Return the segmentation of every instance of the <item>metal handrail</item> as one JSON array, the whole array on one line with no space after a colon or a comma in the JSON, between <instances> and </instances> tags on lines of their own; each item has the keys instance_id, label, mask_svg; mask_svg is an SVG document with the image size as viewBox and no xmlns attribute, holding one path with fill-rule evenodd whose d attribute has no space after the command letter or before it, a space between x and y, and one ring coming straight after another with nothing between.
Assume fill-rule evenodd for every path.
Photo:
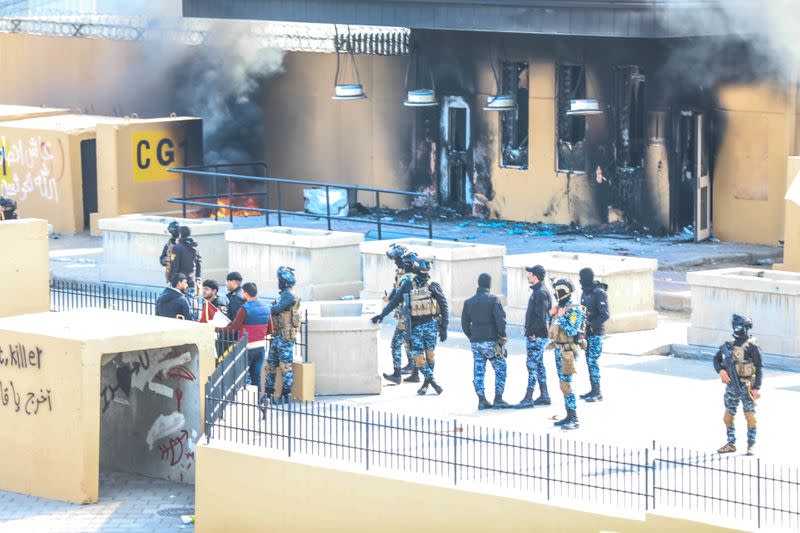
<instances>
[{"instance_id":1,"label":"metal handrail","mask_svg":"<svg viewBox=\"0 0 800 533\"><path fill-rule=\"evenodd\" d=\"M425 193L389 189L284 178L267 177L267 165L262 162L243 162L208 165L193 165L168 169L169 172L180 173L182 177L181 198L169 198L167 202L182 204L182 216L186 217L187 205L214 208L214 219L218 219L218 208L229 209L228 218L233 223L233 213L235 209L265 214L265 224L270 226L270 214L277 214L278 225L282 225L283 214L311 218L326 218L327 230L332 230L332 220L336 220L372 224L377 226L378 239L383 239L382 230L384 226L414 229L420 229L420 225L408 223L383 221L380 200L380 194L391 194L410 197L426 197ZM326 197L326 214L322 215L299 212L282 209L281 184L302 185L324 188ZM368 218L331 215L330 210L330 188L359 192L363 191L375 194L376 219ZM187 175L202 177L213 178L212 194L187 196ZM234 193L232 187L232 180L241 180L265 183L264 193ZM264 195L264 207L238 206L233 203L234 197ZM219 168L248 166L263 169L264 176L256 176L226 172L219 172ZM270 183L276 184L276 209L269 208ZM217 178L227 179L227 193L217 193ZM228 206L221 206L216 203L197 201L201 200L214 200L228 197ZM428 238L433 238L432 219L429 215L427 219L427 228Z\"/></svg>"}]
</instances>

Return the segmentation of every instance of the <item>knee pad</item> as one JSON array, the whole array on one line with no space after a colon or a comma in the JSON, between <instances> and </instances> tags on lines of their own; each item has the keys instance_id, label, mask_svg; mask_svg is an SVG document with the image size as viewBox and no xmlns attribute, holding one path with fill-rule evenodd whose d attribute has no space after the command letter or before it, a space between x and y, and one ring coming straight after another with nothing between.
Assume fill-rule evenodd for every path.
<instances>
[{"instance_id":1,"label":"knee pad","mask_svg":"<svg viewBox=\"0 0 800 533\"><path fill-rule=\"evenodd\" d=\"M422 354L418 354L414 355L415 366L419 368L424 367L424 366L426 362L426 358L424 353L420 353Z\"/></svg>"},{"instance_id":2,"label":"knee pad","mask_svg":"<svg viewBox=\"0 0 800 533\"><path fill-rule=\"evenodd\" d=\"M575 355L573 351L561 351L562 363L562 373L565 375L572 375L576 373L575 364Z\"/></svg>"},{"instance_id":3,"label":"knee pad","mask_svg":"<svg viewBox=\"0 0 800 533\"><path fill-rule=\"evenodd\" d=\"M290 362L282 362L280 363L281 371L285 374L292 371L292 363Z\"/></svg>"},{"instance_id":4,"label":"knee pad","mask_svg":"<svg viewBox=\"0 0 800 533\"><path fill-rule=\"evenodd\" d=\"M748 430L756 427L756 413L753 411L747 411L744 413L747 423Z\"/></svg>"},{"instance_id":5,"label":"knee pad","mask_svg":"<svg viewBox=\"0 0 800 533\"><path fill-rule=\"evenodd\" d=\"M425 356L426 360L429 365L433 365L435 362L435 354L434 350L426 350L425 352Z\"/></svg>"},{"instance_id":6,"label":"knee pad","mask_svg":"<svg viewBox=\"0 0 800 533\"><path fill-rule=\"evenodd\" d=\"M726 410L723 417L723 421L726 427L730 427L733 425L734 419L734 415L727 411Z\"/></svg>"},{"instance_id":7,"label":"knee pad","mask_svg":"<svg viewBox=\"0 0 800 533\"><path fill-rule=\"evenodd\" d=\"M570 394L571 392L571 386L570 382L563 381L559 381L559 386L563 395L566 396Z\"/></svg>"},{"instance_id":8,"label":"knee pad","mask_svg":"<svg viewBox=\"0 0 800 533\"><path fill-rule=\"evenodd\" d=\"M267 365L267 371L274 374L278 368L277 365L273 365L273 364L268 362Z\"/></svg>"}]
</instances>

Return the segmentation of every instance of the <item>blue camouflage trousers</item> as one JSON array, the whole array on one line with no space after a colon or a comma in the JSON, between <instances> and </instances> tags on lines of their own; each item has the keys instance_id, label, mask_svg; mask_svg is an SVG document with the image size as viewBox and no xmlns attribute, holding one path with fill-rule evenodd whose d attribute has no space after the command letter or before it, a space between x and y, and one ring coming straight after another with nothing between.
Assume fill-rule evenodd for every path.
<instances>
[{"instance_id":1,"label":"blue camouflage trousers","mask_svg":"<svg viewBox=\"0 0 800 533\"><path fill-rule=\"evenodd\" d=\"M393 364L393 368L401 368L402 364L402 352L405 341L405 332L398 327L396 327L390 344ZM412 357L408 349L406 350L409 365L413 364Z\"/></svg>"},{"instance_id":2,"label":"blue camouflage trousers","mask_svg":"<svg viewBox=\"0 0 800 533\"><path fill-rule=\"evenodd\" d=\"M554 351L555 353L556 366L558 375L560 382L560 388L564 396L565 402L565 406L567 410L576 410L576 399L574 394L571 389L572 375L570 374L564 374L562 371L562 358L561 349L557 347Z\"/></svg>"},{"instance_id":3,"label":"blue camouflage trousers","mask_svg":"<svg viewBox=\"0 0 800 533\"><path fill-rule=\"evenodd\" d=\"M439 324L435 317L431 317L430 319L412 326L411 345L411 355L414 359L416 365L427 379L433 379L434 363L434 351L437 345L439 330Z\"/></svg>"},{"instance_id":4,"label":"blue camouflage trousers","mask_svg":"<svg viewBox=\"0 0 800 533\"><path fill-rule=\"evenodd\" d=\"M476 393L480 396L485 396L485 387L484 382L487 360L490 361L495 373L495 396L501 396L504 390L507 371L507 367L506 358L502 356L495 356L495 341L485 341L483 342L472 342L471 347L474 359L474 367L473 365L474 379L473 383Z\"/></svg>"},{"instance_id":5,"label":"blue camouflage trousers","mask_svg":"<svg viewBox=\"0 0 800 533\"><path fill-rule=\"evenodd\" d=\"M545 347L547 343L548 339L538 337L534 339L526 338L526 350L527 354L526 361L526 365L528 372L528 389L533 389L538 381L541 387L546 385L546 373L543 360Z\"/></svg>"},{"instance_id":6,"label":"blue camouflage trousers","mask_svg":"<svg viewBox=\"0 0 800 533\"><path fill-rule=\"evenodd\" d=\"M755 444L757 432L755 410L756 405L746 385L742 384L743 394L738 394L730 384L726 386L723 400L726 410L724 420L726 427L727 439L729 443L735 443L736 439L734 423L734 419L740 402L742 403L743 409L747 423L747 440L748 446Z\"/></svg>"},{"instance_id":7,"label":"blue camouflage trousers","mask_svg":"<svg viewBox=\"0 0 800 533\"><path fill-rule=\"evenodd\" d=\"M275 389L276 372L279 364L282 370L283 378L282 394L288 394L291 390L293 382L293 376L292 365L295 341L293 340L286 340L280 335L276 335L271 342L267 359L268 371L266 378L265 388L266 392L271 394Z\"/></svg>"},{"instance_id":8,"label":"blue camouflage trousers","mask_svg":"<svg viewBox=\"0 0 800 533\"><path fill-rule=\"evenodd\" d=\"M598 361L602 353L603 341L603 337L599 335L594 335L586 337L587 341L586 358L588 368L590 383L596 384L600 384L600 371Z\"/></svg>"}]
</instances>

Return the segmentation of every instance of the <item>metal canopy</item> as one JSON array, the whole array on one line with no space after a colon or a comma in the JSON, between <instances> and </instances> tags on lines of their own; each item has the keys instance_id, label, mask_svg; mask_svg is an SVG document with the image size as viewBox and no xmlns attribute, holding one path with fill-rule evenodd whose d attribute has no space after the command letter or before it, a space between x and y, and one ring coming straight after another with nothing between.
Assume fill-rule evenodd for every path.
<instances>
[{"instance_id":1,"label":"metal canopy","mask_svg":"<svg viewBox=\"0 0 800 533\"><path fill-rule=\"evenodd\" d=\"M686 17L712 9L721 2L734 3L747 0L437 0L183 0L184 17L272 20L300 22L397 26L415 29L479 31L533 34L657 38L722 35L729 29L719 27L684 24ZM752 32L760 29L738 27L737 32Z\"/></svg>"}]
</instances>

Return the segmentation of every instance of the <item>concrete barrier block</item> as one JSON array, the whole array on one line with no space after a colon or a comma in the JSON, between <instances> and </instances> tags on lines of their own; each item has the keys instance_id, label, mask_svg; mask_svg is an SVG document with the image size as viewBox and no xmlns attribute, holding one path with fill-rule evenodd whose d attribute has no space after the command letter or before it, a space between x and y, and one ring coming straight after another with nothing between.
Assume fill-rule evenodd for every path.
<instances>
[{"instance_id":1,"label":"concrete barrier block","mask_svg":"<svg viewBox=\"0 0 800 533\"><path fill-rule=\"evenodd\" d=\"M226 233L231 268L240 272L246 281L256 282L261 295L277 295L279 291L275 272L280 265L295 268L297 278L296 293L304 300L324 300L358 295L361 287L359 244L363 239L363 234L312 229L285 227L278 227L231 230Z\"/></svg>"},{"instance_id":2,"label":"concrete barrier block","mask_svg":"<svg viewBox=\"0 0 800 533\"><path fill-rule=\"evenodd\" d=\"M800 311L800 273L736 267L732 268L689 272L686 277L691 289L691 314L688 340L689 344L715 347L731 337L731 316L735 313L749 316L754 322L753 334L757 337L762 350L769 353L796 357L800 350L800 334L797 327L797 318Z\"/></svg>"},{"instance_id":3,"label":"concrete barrier block","mask_svg":"<svg viewBox=\"0 0 800 533\"><path fill-rule=\"evenodd\" d=\"M228 272L228 252L224 235L232 226L228 221L172 218L158 215L136 214L98 220L98 226L103 236L103 262L101 266L101 280L108 282L152 286L162 286L166 284L165 269L159 261L162 250L168 239L167 225L173 220L190 227L192 231L192 237L199 243L198 249L202 259L202 279L214 279L223 286Z\"/></svg>"},{"instance_id":4,"label":"concrete barrier block","mask_svg":"<svg viewBox=\"0 0 800 533\"><path fill-rule=\"evenodd\" d=\"M608 284L608 298L611 317L606 324L607 333L613 333L655 329L657 322L654 294L654 275L658 267L658 261L653 259L566 252L544 252L540 253L509 255L505 259L508 301L507 313L509 322L523 325L530 293L530 289L525 268L539 264L545 267L549 279L568 278L575 287L574 302L580 302L581 292L578 273L583 267L592 267L596 279Z\"/></svg>"},{"instance_id":5,"label":"concrete barrier block","mask_svg":"<svg viewBox=\"0 0 800 533\"><path fill-rule=\"evenodd\" d=\"M494 281L495 290L501 286L503 271L503 257L506 252L505 246L480 244L418 238L396 239L365 242L361 244L361 256L364 287L360 295L362 299L379 299L392 289L395 267L393 262L387 258L386 252L391 244L395 242L401 244L422 257L433 258L434 262L431 272L431 278L440 284L450 304L450 315L460 316L464 301L475 293L477 286L477 277L484 272L490 274Z\"/></svg>"},{"instance_id":6,"label":"concrete barrier block","mask_svg":"<svg viewBox=\"0 0 800 533\"><path fill-rule=\"evenodd\" d=\"M0 278L2 282L4 303L0 308L0 317L47 311L49 307L49 261L48 226L47 221L40 219L19 219L0 222L0 242L8 253L0 263Z\"/></svg>"}]
</instances>

